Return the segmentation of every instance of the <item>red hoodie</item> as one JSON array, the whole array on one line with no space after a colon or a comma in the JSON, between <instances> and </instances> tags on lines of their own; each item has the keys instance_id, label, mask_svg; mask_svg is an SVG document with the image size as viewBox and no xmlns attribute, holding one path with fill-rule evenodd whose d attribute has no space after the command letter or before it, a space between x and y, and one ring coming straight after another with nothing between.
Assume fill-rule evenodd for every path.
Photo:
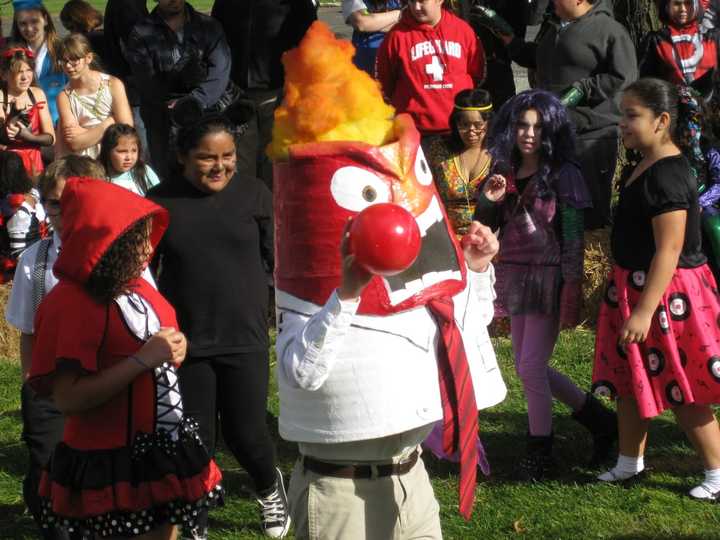
<instances>
[{"instance_id":1,"label":"red hoodie","mask_svg":"<svg viewBox=\"0 0 720 540\"><path fill-rule=\"evenodd\" d=\"M456 94L461 91L479 85L485 77L485 57L483 48L471 27L448 10L443 9L440 22L435 27L417 21L406 9L398 24L388 33L379 50L376 61L376 78L380 81L385 98L395 107L398 113L408 112L413 118L420 132L424 135L449 131L449 117L453 107Z\"/></svg>"}]
</instances>

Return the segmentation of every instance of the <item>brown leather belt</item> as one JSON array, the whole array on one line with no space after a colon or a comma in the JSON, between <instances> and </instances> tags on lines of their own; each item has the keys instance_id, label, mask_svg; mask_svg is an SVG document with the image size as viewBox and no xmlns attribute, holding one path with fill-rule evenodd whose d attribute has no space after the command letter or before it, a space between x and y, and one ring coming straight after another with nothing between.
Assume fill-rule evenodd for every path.
<instances>
[{"instance_id":1,"label":"brown leather belt","mask_svg":"<svg viewBox=\"0 0 720 540\"><path fill-rule=\"evenodd\" d=\"M416 449L405 462L394 464L370 465L348 465L336 464L320 461L308 456L302 456L304 470L308 470L322 475L341 478L358 479L367 479L384 477L396 475L403 475L409 472L417 462L419 454Z\"/></svg>"}]
</instances>

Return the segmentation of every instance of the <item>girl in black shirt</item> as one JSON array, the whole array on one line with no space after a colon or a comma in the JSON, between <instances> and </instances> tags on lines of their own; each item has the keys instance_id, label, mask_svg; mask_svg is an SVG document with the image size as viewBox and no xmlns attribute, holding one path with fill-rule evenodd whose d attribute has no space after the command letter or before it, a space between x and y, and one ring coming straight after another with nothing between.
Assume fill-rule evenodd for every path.
<instances>
[{"instance_id":1,"label":"girl in black shirt","mask_svg":"<svg viewBox=\"0 0 720 540\"><path fill-rule=\"evenodd\" d=\"M673 140L678 108L678 92L672 85L658 79L641 79L627 88L623 95L621 129L625 146L638 151L644 157L621 187L611 241L614 264L598 321L593 381L596 393L617 397L620 454L616 466L598 477L602 481L624 481L640 474L644 468L643 458L650 419L670 407L700 456L705 467L705 480L689 492L694 499L716 500L720 495L720 428L709 405L720 402L720 303L716 284L701 250L699 209L696 183L688 163Z\"/></svg>"},{"instance_id":2,"label":"girl in black shirt","mask_svg":"<svg viewBox=\"0 0 720 540\"><path fill-rule=\"evenodd\" d=\"M253 479L261 512L261 525L265 534L272 537L284 537L289 527L286 498L280 471L275 466L274 446L266 423L266 411L269 371L267 314L268 310L268 270L273 267L272 202L270 191L260 180L236 173L236 149L232 123L219 116L211 116L181 130L178 139L178 170L166 181L149 191L147 197L169 210L170 224L158 248L158 286L175 308L180 326L189 338L188 357L179 373L180 386L186 410L198 421L201 435L210 452L214 453L219 427L227 445L240 464ZM192 538L206 538L202 525Z\"/></svg>"}]
</instances>

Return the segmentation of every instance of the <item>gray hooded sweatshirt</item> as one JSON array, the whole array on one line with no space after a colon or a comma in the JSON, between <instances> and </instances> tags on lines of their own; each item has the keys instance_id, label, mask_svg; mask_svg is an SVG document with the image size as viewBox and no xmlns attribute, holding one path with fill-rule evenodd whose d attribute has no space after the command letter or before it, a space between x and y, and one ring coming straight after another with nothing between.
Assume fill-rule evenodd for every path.
<instances>
[{"instance_id":1,"label":"gray hooded sweatshirt","mask_svg":"<svg viewBox=\"0 0 720 540\"><path fill-rule=\"evenodd\" d=\"M620 115L619 104L621 91L638 77L636 54L634 46L625 27L615 20L609 0L596 0L590 10L583 16L573 21L563 22L554 17L550 19L537 43L529 43L516 39L508 47L512 59L522 66L536 69L537 87L561 95L572 86L581 90L585 97L577 106L571 108L570 112L578 134L582 138L592 138L616 135Z\"/></svg>"}]
</instances>

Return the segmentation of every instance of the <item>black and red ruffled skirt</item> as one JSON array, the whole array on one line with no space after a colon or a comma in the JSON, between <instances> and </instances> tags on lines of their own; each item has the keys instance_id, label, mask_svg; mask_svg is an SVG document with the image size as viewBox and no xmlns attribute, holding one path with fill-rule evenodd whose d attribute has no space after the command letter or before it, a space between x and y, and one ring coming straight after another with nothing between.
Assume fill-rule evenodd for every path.
<instances>
[{"instance_id":1,"label":"black and red ruffled skirt","mask_svg":"<svg viewBox=\"0 0 720 540\"><path fill-rule=\"evenodd\" d=\"M167 522L190 528L194 527L202 509L222 505L221 473L214 460L210 459L197 433L197 423L186 418L180 429L180 437L175 441L165 432L138 435L131 447L103 450L76 450L60 442L40 482L39 493L43 501L43 526L62 526L70 531L83 530L89 531L100 537L116 536L131 537L146 533Z\"/></svg>"}]
</instances>

